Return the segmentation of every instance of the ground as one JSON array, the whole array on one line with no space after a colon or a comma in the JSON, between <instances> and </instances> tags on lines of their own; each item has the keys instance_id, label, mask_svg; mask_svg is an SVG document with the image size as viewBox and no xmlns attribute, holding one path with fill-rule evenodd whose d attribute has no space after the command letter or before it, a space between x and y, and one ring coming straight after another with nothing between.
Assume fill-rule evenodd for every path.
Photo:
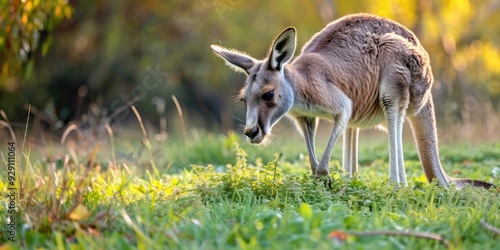
<instances>
[{"instance_id":1,"label":"ground","mask_svg":"<svg viewBox=\"0 0 500 250\"><path fill-rule=\"evenodd\" d=\"M406 168L409 184L407 188L396 188L388 183L388 155L385 143L364 143L360 150L360 174L350 179L345 176L340 167L340 145L336 146L330 165L332 188L326 188L323 182L311 177L305 146L301 141L293 139L276 140L271 146L263 148L248 145L236 134L219 135L201 132L192 138L169 138L160 142L139 139L135 141L118 135L113 140L83 145L77 143L43 148L26 144L21 158L20 145L17 151L17 201L15 242L8 241L6 226L2 228L0 249L20 248L79 249L136 249L365 249L499 249L498 236L483 225L500 226L500 208L499 189L485 190L471 187L458 191L453 188L446 189L428 182L423 174L415 147L410 144L405 147ZM441 145L442 165L451 176L476 178L500 185L500 144L490 143L472 146L463 144L459 145ZM7 194L9 184L5 174L1 171L0 190ZM1 207L3 215L8 212L7 198ZM12 223L2 215L2 225ZM2 151L6 167L7 153Z\"/></svg>"}]
</instances>

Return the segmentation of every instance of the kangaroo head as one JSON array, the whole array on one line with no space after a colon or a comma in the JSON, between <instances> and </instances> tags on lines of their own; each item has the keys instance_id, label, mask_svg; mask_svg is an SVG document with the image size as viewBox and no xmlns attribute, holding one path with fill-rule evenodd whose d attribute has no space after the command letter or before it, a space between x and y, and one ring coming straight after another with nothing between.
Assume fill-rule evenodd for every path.
<instances>
[{"instance_id":1,"label":"kangaroo head","mask_svg":"<svg viewBox=\"0 0 500 250\"><path fill-rule=\"evenodd\" d=\"M229 50L213 44L211 47L216 54L225 60L226 64L237 71L245 73L247 77L245 84L240 93L240 98L245 104L247 109L246 118L246 123L244 131L250 143L258 144L264 141L269 135L274 124L290 110L294 101L294 96L292 87L285 77L284 68L285 64L291 59L295 51L296 43L296 33L295 28L291 27L284 30L274 41L266 58L262 60L257 60L243 53L233 50Z\"/></svg>"}]
</instances>

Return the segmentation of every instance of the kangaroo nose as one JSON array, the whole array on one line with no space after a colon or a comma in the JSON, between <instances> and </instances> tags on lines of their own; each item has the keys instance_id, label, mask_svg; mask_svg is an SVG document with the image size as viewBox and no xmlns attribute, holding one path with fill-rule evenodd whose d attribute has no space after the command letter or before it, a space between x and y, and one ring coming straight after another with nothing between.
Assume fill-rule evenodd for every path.
<instances>
[{"instance_id":1,"label":"kangaroo nose","mask_svg":"<svg viewBox=\"0 0 500 250\"><path fill-rule=\"evenodd\" d=\"M259 131L258 127L257 126L252 128L247 128L245 129L244 134L251 139L255 138L258 135Z\"/></svg>"}]
</instances>

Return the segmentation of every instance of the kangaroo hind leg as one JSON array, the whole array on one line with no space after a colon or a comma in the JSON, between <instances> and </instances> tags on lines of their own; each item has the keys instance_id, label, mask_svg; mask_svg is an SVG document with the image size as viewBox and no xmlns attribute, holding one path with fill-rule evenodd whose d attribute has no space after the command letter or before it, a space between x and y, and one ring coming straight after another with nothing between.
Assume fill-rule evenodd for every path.
<instances>
[{"instance_id":1,"label":"kangaroo hind leg","mask_svg":"<svg viewBox=\"0 0 500 250\"><path fill-rule=\"evenodd\" d=\"M358 142L359 128L347 128L344 133L343 138L343 168L346 173L351 177L358 171Z\"/></svg>"},{"instance_id":2,"label":"kangaroo hind leg","mask_svg":"<svg viewBox=\"0 0 500 250\"><path fill-rule=\"evenodd\" d=\"M381 103L386 117L389 143L389 173L390 181L398 185L401 184L407 186L406 174L404 165L403 144L402 139L403 129L403 125L409 100L408 95L408 88L400 88L402 85L390 85L382 83L381 88Z\"/></svg>"},{"instance_id":3,"label":"kangaroo hind leg","mask_svg":"<svg viewBox=\"0 0 500 250\"><path fill-rule=\"evenodd\" d=\"M388 135L389 143L389 171L390 181L397 184L402 184L405 186L407 185L406 178L404 163L404 159L403 152L402 143L403 121L404 123L405 112L398 109L394 107L388 107L385 111L387 122Z\"/></svg>"}]
</instances>

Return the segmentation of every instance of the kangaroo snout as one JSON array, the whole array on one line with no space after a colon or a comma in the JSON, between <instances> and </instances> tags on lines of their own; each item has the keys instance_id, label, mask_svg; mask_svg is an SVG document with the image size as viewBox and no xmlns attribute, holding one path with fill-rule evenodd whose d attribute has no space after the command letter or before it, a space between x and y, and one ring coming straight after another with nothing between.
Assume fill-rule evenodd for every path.
<instances>
[{"instance_id":1,"label":"kangaroo snout","mask_svg":"<svg viewBox=\"0 0 500 250\"><path fill-rule=\"evenodd\" d=\"M245 128L244 133L247 137L248 142L252 144L258 144L262 143L265 139L266 137L266 133L257 125L254 126Z\"/></svg>"},{"instance_id":2,"label":"kangaroo snout","mask_svg":"<svg viewBox=\"0 0 500 250\"><path fill-rule=\"evenodd\" d=\"M252 126L254 127L249 127L245 128L244 133L248 138L252 140L259 134L259 130L258 126Z\"/></svg>"}]
</instances>

